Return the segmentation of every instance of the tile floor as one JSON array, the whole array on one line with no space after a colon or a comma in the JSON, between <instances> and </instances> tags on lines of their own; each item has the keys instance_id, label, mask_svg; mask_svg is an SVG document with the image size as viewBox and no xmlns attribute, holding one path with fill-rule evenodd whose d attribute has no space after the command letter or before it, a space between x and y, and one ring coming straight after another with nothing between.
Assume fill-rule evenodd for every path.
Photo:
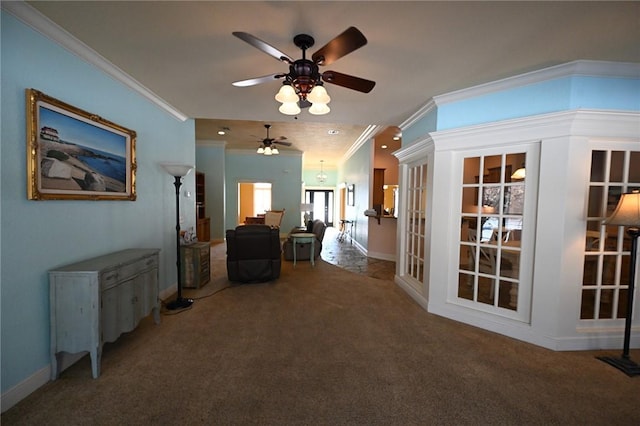
<instances>
[{"instance_id":1,"label":"tile floor","mask_svg":"<svg viewBox=\"0 0 640 426\"><path fill-rule=\"evenodd\" d=\"M338 240L339 230L333 227L327 227L323 241L323 246L321 254L321 258L327 262L356 273L366 275L374 278L386 280L393 280L395 272L395 262L375 259L366 257L356 246L351 244L348 238L342 242Z\"/></svg>"}]
</instances>

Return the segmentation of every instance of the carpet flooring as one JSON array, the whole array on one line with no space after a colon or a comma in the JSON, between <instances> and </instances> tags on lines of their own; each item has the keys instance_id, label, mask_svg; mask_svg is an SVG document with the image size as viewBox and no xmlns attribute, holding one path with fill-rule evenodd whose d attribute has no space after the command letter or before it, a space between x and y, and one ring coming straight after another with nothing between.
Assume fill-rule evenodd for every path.
<instances>
[{"instance_id":1,"label":"carpet flooring","mask_svg":"<svg viewBox=\"0 0 640 426\"><path fill-rule=\"evenodd\" d=\"M426 313L391 281L355 274L318 259L314 268L307 262L299 262L296 268L284 261L280 279L265 284L231 285L226 279L224 256L224 244L212 247L212 281L201 289L184 292L197 299L191 309L178 313L164 312L160 326L147 317L136 329L104 347L100 378L92 379L89 357L85 357L2 415L2 425L499 425L640 425L640 377L630 378L595 358L605 352L554 352ZM631 357L640 360L640 351L634 350Z\"/></svg>"}]
</instances>

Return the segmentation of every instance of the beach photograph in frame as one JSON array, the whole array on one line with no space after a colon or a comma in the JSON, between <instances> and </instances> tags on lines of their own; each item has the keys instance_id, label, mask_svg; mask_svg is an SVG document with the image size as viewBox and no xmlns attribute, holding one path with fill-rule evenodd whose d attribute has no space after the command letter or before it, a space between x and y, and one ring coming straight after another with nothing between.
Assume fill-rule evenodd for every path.
<instances>
[{"instance_id":1,"label":"beach photograph in frame","mask_svg":"<svg viewBox=\"0 0 640 426\"><path fill-rule=\"evenodd\" d=\"M27 113L27 194L29 200L125 200L132 201L136 200L135 181L136 166L135 153L136 132L115 124L96 115L70 105L46 95L36 89L26 89Z\"/></svg>"}]
</instances>

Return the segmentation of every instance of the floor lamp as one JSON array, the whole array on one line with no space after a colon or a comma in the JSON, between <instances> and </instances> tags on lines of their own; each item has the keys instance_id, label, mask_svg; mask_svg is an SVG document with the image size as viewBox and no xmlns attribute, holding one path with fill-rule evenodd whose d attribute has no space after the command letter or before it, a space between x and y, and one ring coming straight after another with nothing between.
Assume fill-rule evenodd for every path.
<instances>
[{"instance_id":1,"label":"floor lamp","mask_svg":"<svg viewBox=\"0 0 640 426\"><path fill-rule=\"evenodd\" d=\"M176 202L176 254L177 276L177 298L166 305L166 308L170 310L174 310L186 308L192 305L193 301L192 299L182 297L182 280L180 248L180 204L179 199L180 189L182 182L182 178L189 174L189 173L194 167L190 165L170 163L163 163L161 165L165 171L174 177L174 181Z\"/></svg>"},{"instance_id":2,"label":"floor lamp","mask_svg":"<svg viewBox=\"0 0 640 426\"><path fill-rule=\"evenodd\" d=\"M601 360L617 368L625 373L629 376L635 376L640 375L640 366L630 359L629 352L634 292L637 257L637 243L640 232L640 190L635 190L630 193L623 194L615 210L611 216L604 221L604 224L609 225L628 226L627 233L631 239L630 273L628 289L624 336L623 352L621 357L597 357Z\"/></svg>"}]
</instances>

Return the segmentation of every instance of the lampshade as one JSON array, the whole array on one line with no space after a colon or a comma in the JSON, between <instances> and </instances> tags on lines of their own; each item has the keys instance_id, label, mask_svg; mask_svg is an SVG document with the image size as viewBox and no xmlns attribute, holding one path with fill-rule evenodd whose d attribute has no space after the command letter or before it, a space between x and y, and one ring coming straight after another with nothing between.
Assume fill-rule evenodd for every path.
<instances>
[{"instance_id":1,"label":"lampshade","mask_svg":"<svg viewBox=\"0 0 640 426\"><path fill-rule=\"evenodd\" d=\"M298 96L295 91L295 89L290 85L286 84L282 85L279 91L275 96L275 98L278 102L285 103L294 103L298 101Z\"/></svg>"},{"instance_id":2,"label":"lampshade","mask_svg":"<svg viewBox=\"0 0 640 426\"><path fill-rule=\"evenodd\" d=\"M315 115L322 115L326 114L330 112L330 109L326 104L322 103L313 103L313 104L309 109L309 113Z\"/></svg>"},{"instance_id":3,"label":"lampshade","mask_svg":"<svg viewBox=\"0 0 640 426\"><path fill-rule=\"evenodd\" d=\"M299 107L296 102L285 102L279 107L279 111L284 114L287 115L296 115L300 113L301 111Z\"/></svg>"},{"instance_id":4,"label":"lampshade","mask_svg":"<svg viewBox=\"0 0 640 426\"><path fill-rule=\"evenodd\" d=\"M317 85L311 91L307 96L307 100L315 104L315 103L328 104L331 99L328 94L326 90L323 86Z\"/></svg>"},{"instance_id":5,"label":"lampshade","mask_svg":"<svg viewBox=\"0 0 640 426\"><path fill-rule=\"evenodd\" d=\"M630 193L622 194L622 195L612 215L604 220L604 224L612 225L636 227L640 227L640 190L634 190Z\"/></svg>"},{"instance_id":6,"label":"lampshade","mask_svg":"<svg viewBox=\"0 0 640 426\"><path fill-rule=\"evenodd\" d=\"M266 147L264 150L264 155L270 156L271 154L272 156L272 149L270 147Z\"/></svg>"},{"instance_id":7,"label":"lampshade","mask_svg":"<svg viewBox=\"0 0 640 426\"><path fill-rule=\"evenodd\" d=\"M313 204L309 203L302 203L300 208L302 212L308 212L313 210Z\"/></svg>"},{"instance_id":8,"label":"lampshade","mask_svg":"<svg viewBox=\"0 0 640 426\"><path fill-rule=\"evenodd\" d=\"M274 147L274 148L271 149L272 154L275 155L279 154L279 150L278 149Z\"/></svg>"},{"instance_id":9,"label":"lampshade","mask_svg":"<svg viewBox=\"0 0 640 426\"><path fill-rule=\"evenodd\" d=\"M265 150L264 147L260 146L257 151L258 154L264 154Z\"/></svg>"},{"instance_id":10,"label":"lampshade","mask_svg":"<svg viewBox=\"0 0 640 426\"><path fill-rule=\"evenodd\" d=\"M175 177L183 177L187 175L195 166L190 165L175 163L160 163L161 166L166 172Z\"/></svg>"},{"instance_id":11,"label":"lampshade","mask_svg":"<svg viewBox=\"0 0 640 426\"><path fill-rule=\"evenodd\" d=\"M520 179L525 179L526 172L524 167L517 169L511 176L512 179L517 179L522 180Z\"/></svg>"}]
</instances>

